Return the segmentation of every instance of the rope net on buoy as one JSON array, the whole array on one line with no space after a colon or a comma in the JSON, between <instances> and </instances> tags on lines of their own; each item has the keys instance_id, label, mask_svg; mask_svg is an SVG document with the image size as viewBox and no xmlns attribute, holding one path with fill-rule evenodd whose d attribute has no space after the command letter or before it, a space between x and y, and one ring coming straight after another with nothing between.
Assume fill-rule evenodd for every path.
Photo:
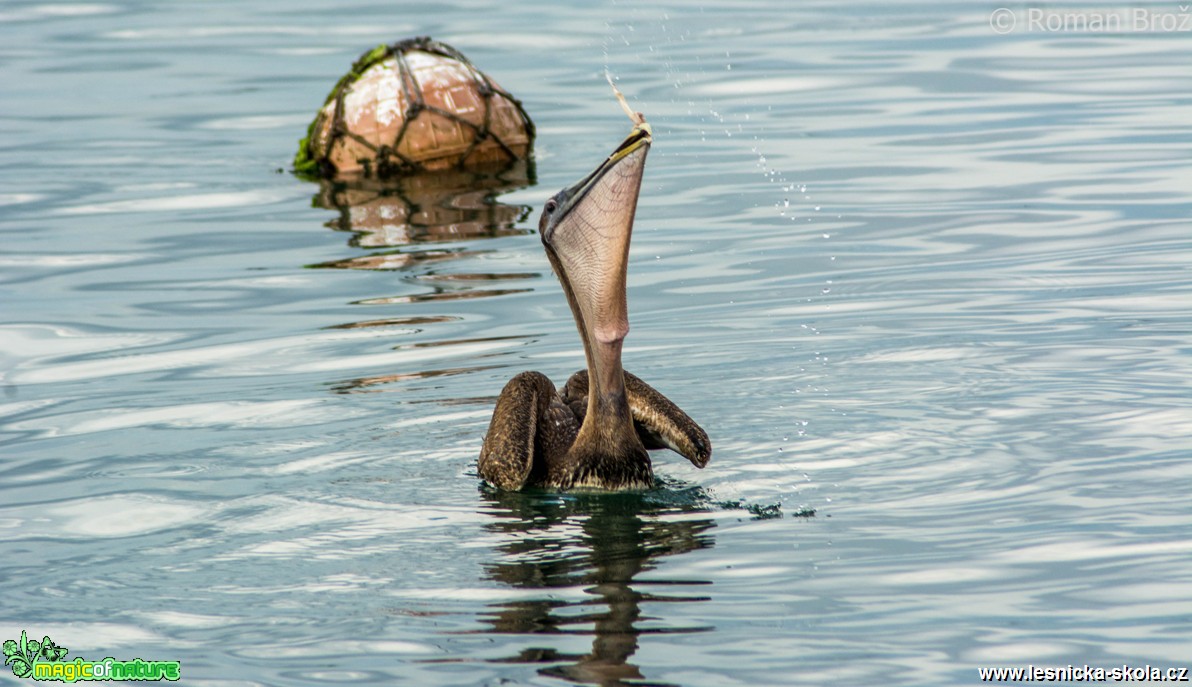
<instances>
[{"instance_id":1,"label":"rope net on buoy","mask_svg":"<svg viewBox=\"0 0 1192 687\"><path fill-rule=\"evenodd\" d=\"M295 172L330 177L346 174L382 178L438 170L508 163L528 157L536 130L521 102L480 71L457 49L428 37L416 37L371 50L356 61L347 75L340 79L312 124L295 158Z\"/></svg>"}]
</instances>

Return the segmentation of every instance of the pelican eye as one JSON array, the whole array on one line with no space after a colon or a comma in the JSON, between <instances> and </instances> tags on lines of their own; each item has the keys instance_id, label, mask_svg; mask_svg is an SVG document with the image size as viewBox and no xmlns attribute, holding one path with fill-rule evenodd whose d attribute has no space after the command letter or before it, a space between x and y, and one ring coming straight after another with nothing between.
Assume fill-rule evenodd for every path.
<instances>
[{"instance_id":1,"label":"pelican eye","mask_svg":"<svg viewBox=\"0 0 1192 687\"><path fill-rule=\"evenodd\" d=\"M557 201L552 198L545 203L544 208L544 212L548 214L553 213L557 209L558 205Z\"/></svg>"}]
</instances>

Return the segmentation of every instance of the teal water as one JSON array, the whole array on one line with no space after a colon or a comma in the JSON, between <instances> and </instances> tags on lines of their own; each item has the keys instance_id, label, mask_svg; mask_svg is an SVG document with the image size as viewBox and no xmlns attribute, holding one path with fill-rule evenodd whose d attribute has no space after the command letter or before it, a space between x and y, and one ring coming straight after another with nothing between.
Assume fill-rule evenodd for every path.
<instances>
[{"instance_id":1,"label":"teal water","mask_svg":"<svg viewBox=\"0 0 1192 687\"><path fill-rule=\"evenodd\" d=\"M481 3L253 3L5 3L0 9L0 164L0 562L0 639L50 636L74 657L181 660L183 683L222 685L396 684L977 685L979 666L1189 666L1192 631L1192 171L1192 35L1157 24L1112 32L1030 23L1026 6L1009 32L972 3L834 4L531 3L496 9ZM629 266L628 368L668 394L709 430L715 449L707 470L658 453L661 488L644 495L491 494L480 487L474 464L496 394L513 373L537 368L561 383L583 360L569 311L534 231L543 200L589 171L630 128L603 80L606 67L656 129ZM334 81L366 47L424 33L453 44L523 101L539 127L535 167L440 200L417 191L338 193L285 173L297 140ZM1133 6L1048 4L1049 11L1128 12ZM383 227L369 221L414 207L424 214Z\"/></svg>"}]
</instances>

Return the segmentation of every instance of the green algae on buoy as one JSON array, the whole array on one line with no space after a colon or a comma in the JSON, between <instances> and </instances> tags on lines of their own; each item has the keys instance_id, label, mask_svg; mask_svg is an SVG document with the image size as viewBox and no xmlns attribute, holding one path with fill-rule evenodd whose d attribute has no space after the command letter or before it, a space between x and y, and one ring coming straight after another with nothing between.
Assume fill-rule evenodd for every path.
<instances>
[{"instance_id":1,"label":"green algae on buoy","mask_svg":"<svg viewBox=\"0 0 1192 687\"><path fill-rule=\"evenodd\" d=\"M509 164L531 156L535 127L519 101L473 65L463 54L450 46L423 36L376 47L362 55L334 88L301 141L294 162L294 171L300 175L330 178L372 177L383 178L438 170L483 168Z\"/></svg>"}]
</instances>

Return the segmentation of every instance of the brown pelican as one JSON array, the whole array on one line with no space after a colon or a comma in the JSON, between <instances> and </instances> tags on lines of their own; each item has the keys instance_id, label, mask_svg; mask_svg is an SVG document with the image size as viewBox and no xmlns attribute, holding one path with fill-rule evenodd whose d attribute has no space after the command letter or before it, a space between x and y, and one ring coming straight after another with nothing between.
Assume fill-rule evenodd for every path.
<instances>
[{"instance_id":1,"label":"brown pelican","mask_svg":"<svg viewBox=\"0 0 1192 687\"><path fill-rule=\"evenodd\" d=\"M702 469L710 459L711 445L705 431L666 397L621 367L622 343L629 330L626 300L626 272L632 227L647 153L652 141L652 129L640 113L631 113L635 125L631 133L601 165L577 184L561 191L546 202L539 224L540 238L567 298L584 345L587 368L574 374L559 392L544 374L526 371L514 377L500 393L479 459L479 474L493 486L510 490L532 487L567 489L583 487L622 490L651 488L654 480L647 449L671 448Z\"/></svg>"}]
</instances>

